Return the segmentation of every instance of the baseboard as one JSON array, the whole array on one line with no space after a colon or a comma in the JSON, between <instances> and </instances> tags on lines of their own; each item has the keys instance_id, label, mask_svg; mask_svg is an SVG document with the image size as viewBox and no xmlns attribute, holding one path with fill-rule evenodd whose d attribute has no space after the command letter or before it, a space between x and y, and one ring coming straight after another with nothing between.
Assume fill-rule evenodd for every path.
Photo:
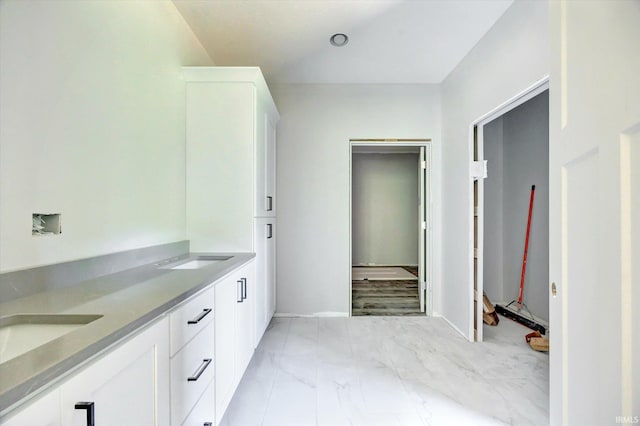
<instances>
[{"instance_id":1,"label":"baseboard","mask_svg":"<svg viewBox=\"0 0 640 426\"><path fill-rule=\"evenodd\" d=\"M462 335L465 339L471 342L473 342L472 338L465 333L464 333L455 325L445 317L441 315L438 315L439 318L441 318L450 326L456 331Z\"/></svg>"},{"instance_id":2,"label":"baseboard","mask_svg":"<svg viewBox=\"0 0 640 426\"><path fill-rule=\"evenodd\" d=\"M273 317L282 318L305 318L336 317L349 317L349 312L317 312L319 313L308 314L286 313L275 313Z\"/></svg>"},{"instance_id":3,"label":"baseboard","mask_svg":"<svg viewBox=\"0 0 640 426\"><path fill-rule=\"evenodd\" d=\"M396 264L398 263L390 264L386 264L366 263L362 263L358 264L352 264L352 267L400 267L404 266L409 267L418 267L418 265L416 264Z\"/></svg>"}]
</instances>

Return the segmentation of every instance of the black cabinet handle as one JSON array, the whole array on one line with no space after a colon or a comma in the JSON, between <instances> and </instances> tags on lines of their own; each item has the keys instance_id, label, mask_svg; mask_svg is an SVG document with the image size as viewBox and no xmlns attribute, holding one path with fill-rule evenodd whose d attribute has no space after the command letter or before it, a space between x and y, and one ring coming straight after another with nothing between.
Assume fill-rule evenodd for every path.
<instances>
[{"instance_id":1,"label":"black cabinet handle","mask_svg":"<svg viewBox=\"0 0 640 426\"><path fill-rule=\"evenodd\" d=\"M94 402L77 402L74 408L78 410L86 410L86 426L95 426L95 419Z\"/></svg>"},{"instance_id":2,"label":"black cabinet handle","mask_svg":"<svg viewBox=\"0 0 640 426\"><path fill-rule=\"evenodd\" d=\"M211 422L206 422L202 425L205 426L211 426L214 424Z\"/></svg>"},{"instance_id":3,"label":"black cabinet handle","mask_svg":"<svg viewBox=\"0 0 640 426\"><path fill-rule=\"evenodd\" d=\"M241 278L242 284L242 299L245 300L247 299L247 279L245 278Z\"/></svg>"},{"instance_id":4,"label":"black cabinet handle","mask_svg":"<svg viewBox=\"0 0 640 426\"><path fill-rule=\"evenodd\" d=\"M205 308L201 314L197 317L193 319L188 321L188 324L196 324L200 322L203 319L210 313L212 312L212 309L210 308Z\"/></svg>"},{"instance_id":5,"label":"black cabinet handle","mask_svg":"<svg viewBox=\"0 0 640 426\"><path fill-rule=\"evenodd\" d=\"M267 239L271 239L273 237L272 228L272 224L267 224Z\"/></svg>"},{"instance_id":6,"label":"black cabinet handle","mask_svg":"<svg viewBox=\"0 0 640 426\"><path fill-rule=\"evenodd\" d=\"M266 211L272 211L272 204L273 200L272 196L267 196L267 207Z\"/></svg>"},{"instance_id":7,"label":"black cabinet handle","mask_svg":"<svg viewBox=\"0 0 640 426\"><path fill-rule=\"evenodd\" d=\"M193 376L187 378L187 381L197 381L206 369L211 363L213 359L203 359L203 363L201 364L196 372Z\"/></svg>"},{"instance_id":8,"label":"black cabinet handle","mask_svg":"<svg viewBox=\"0 0 640 426\"><path fill-rule=\"evenodd\" d=\"M244 300L243 293L244 295L243 288L243 281L241 280L237 280L237 284L239 284L239 287L237 287L237 303L242 303ZM239 297L238 295L239 292Z\"/></svg>"}]
</instances>

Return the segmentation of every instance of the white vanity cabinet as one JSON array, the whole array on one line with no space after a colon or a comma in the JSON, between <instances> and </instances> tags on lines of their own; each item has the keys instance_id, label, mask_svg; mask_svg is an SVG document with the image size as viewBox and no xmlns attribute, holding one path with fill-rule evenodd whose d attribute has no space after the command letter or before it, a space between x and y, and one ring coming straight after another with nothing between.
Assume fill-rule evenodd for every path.
<instances>
[{"instance_id":1,"label":"white vanity cabinet","mask_svg":"<svg viewBox=\"0 0 640 426\"><path fill-rule=\"evenodd\" d=\"M51 426L61 426L60 395L60 389L56 388L41 396L34 398L34 400L29 402L27 406L21 408L20 411L12 415L7 419L0 420L0 424L4 426L24 426L28 425Z\"/></svg>"},{"instance_id":2,"label":"white vanity cabinet","mask_svg":"<svg viewBox=\"0 0 640 426\"><path fill-rule=\"evenodd\" d=\"M61 395L62 425L84 426L90 424L90 418L96 425L158 425L169 425L169 353L168 320L165 316L127 341L96 360L61 385L60 390Z\"/></svg>"},{"instance_id":3,"label":"white vanity cabinet","mask_svg":"<svg viewBox=\"0 0 640 426\"><path fill-rule=\"evenodd\" d=\"M279 115L260 69L256 67L183 67L183 75L186 82L186 221L187 235L193 252L255 252L258 266L255 282L256 292L254 317L259 319L253 347L260 339L273 313L273 309L262 310L266 303L270 306L275 303L275 244L264 244L264 218L269 218L274 229L276 221L276 131ZM272 265L265 269L264 264Z\"/></svg>"},{"instance_id":4,"label":"white vanity cabinet","mask_svg":"<svg viewBox=\"0 0 640 426\"><path fill-rule=\"evenodd\" d=\"M3 426L27 426L34 425L59 426L83 426L91 424L133 426L144 425L169 426L169 343L168 320L165 316L103 354L99 355L87 365L68 379L27 405L0 422Z\"/></svg>"},{"instance_id":5,"label":"white vanity cabinet","mask_svg":"<svg viewBox=\"0 0 640 426\"><path fill-rule=\"evenodd\" d=\"M253 354L254 348L254 319L255 279L254 260L225 278L215 285L215 401L216 424L219 424Z\"/></svg>"},{"instance_id":6,"label":"white vanity cabinet","mask_svg":"<svg viewBox=\"0 0 640 426\"><path fill-rule=\"evenodd\" d=\"M215 354L214 349L215 328L214 323L215 314L214 307L215 283L198 294L184 302L170 313L171 357L170 365L171 371L171 425L183 425L186 418L203 417L208 418L208 422L215 422L214 399L212 395L208 401L199 402L203 398L207 398L207 391L214 379ZM199 414L191 416L190 412L195 409L196 405L200 406Z\"/></svg>"}]
</instances>

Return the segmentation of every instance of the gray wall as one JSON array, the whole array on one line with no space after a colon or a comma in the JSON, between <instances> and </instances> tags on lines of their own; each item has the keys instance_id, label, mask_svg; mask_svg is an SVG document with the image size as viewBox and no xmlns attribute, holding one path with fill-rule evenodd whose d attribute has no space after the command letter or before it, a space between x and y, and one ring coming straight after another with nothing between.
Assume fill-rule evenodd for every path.
<instances>
[{"instance_id":1,"label":"gray wall","mask_svg":"<svg viewBox=\"0 0 640 426\"><path fill-rule=\"evenodd\" d=\"M489 176L485 182L485 208L484 285L488 295L496 301L510 301L517 298L519 287L531 185L536 185L535 197L530 236L524 297L524 301L533 314L548 321L548 268L549 250L548 157L549 153L548 92L545 92L506 114L502 118L502 130L499 121L485 127L485 157L488 161ZM500 226L498 217L502 217L502 230ZM502 242L498 241L502 232Z\"/></svg>"},{"instance_id":2,"label":"gray wall","mask_svg":"<svg viewBox=\"0 0 640 426\"><path fill-rule=\"evenodd\" d=\"M393 265L417 265L418 257L418 234L417 230L418 214L418 154L352 154L352 261L353 265L364 264Z\"/></svg>"}]
</instances>

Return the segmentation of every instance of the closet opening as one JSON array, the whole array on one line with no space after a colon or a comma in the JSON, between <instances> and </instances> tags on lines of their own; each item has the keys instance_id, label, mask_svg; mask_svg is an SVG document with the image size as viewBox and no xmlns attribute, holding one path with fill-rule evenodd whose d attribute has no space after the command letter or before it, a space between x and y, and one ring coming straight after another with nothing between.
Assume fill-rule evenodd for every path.
<instances>
[{"instance_id":1,"label":"closet opening","mask_svg":"<svg viewBox=\"0 0 640 426\"><path fill-rule=\"evenodd\" d=\"M497 327L483 323L484 293L494 305L507 306L512 300L518 300L522 274L528 218L533 186L535 185L527 250L522 308L517 304L509 305L522 315L548 328L549 316L548 282L549 278L549 110L548 81L544 80L527 92L487 116L474 125L472 147L474 166L472 171L473 223L473 333L476 341L499 341L507 336L521 338L531 330L500 314Z\"/></svg>"},{"instance_id":2,"label":"closet opening","mask_svg":"<svg viewBox=\"0 0 640 426\"><path fill-rule=\"evenodd\" d=\"M431 279L430 150L430 140L351 140L350 147L350 220L350 265L351 269L350 294L351 316L388 316L431 315Z\"/></svg>"}]
</instances>

